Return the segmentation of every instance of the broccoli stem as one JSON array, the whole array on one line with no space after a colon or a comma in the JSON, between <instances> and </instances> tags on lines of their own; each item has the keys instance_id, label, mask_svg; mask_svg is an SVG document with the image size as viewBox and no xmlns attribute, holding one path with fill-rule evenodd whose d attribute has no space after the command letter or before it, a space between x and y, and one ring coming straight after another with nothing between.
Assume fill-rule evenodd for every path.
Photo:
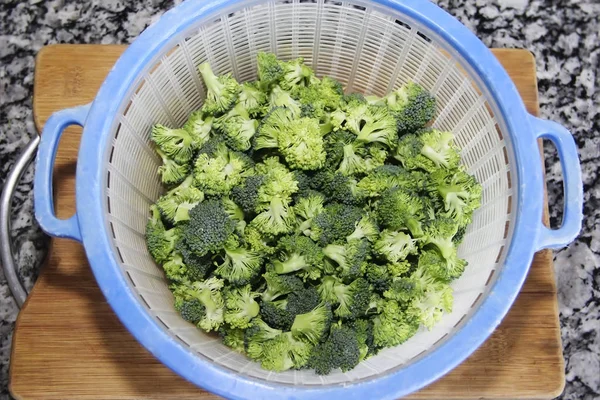
<instances>
[{"instance_id":1,"label":"broccoli stem","mask_svg":"<svg viewBox=\"0 0 600 400\"><path fill-rule=\"evenodd\" d=\"M293 254L288 260L282 262L278 260L273 263L275 268L275 272L279 274L284 274L300 270L306 267L306 262L303 256L297 254Z\"/></svg>"}]
</instances>

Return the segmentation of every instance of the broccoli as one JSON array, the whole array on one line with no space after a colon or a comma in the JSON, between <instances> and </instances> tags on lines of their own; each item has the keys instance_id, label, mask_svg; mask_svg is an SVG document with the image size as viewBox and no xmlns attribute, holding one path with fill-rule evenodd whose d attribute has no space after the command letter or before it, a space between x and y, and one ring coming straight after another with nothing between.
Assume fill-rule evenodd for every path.
<instances>
[{"instance_id":1,"label":"broccoli","mask_svg":"<svg viewBox=\"0 0 600 400\"><path fill-rule=\"evenodd\" d=\"M223 322L224 306L224 300L221 291L223 287L223 281L214 277L204 281L198 281L191 284L183 284L175 287L173 294L175 298L175 309L182 314L183 318L195 324L200 328L207 332L218 330Z\"/></svg>"},{"instance_id":2,"label":"broccoli","mask_svg":"<svg viewBox=\"0 0 600 400\"><path fill-rule=\"evenodd\" d=\"M300 58L286 62L279 61L283 71L283 75L280 80L281 87L287 90L300 86L308 86L314 83L317 83L317 80L312 69L304 64L303 58Z\"/></svg>"},{"instance_id":3,"label":"broccoli","mask_svg":"<svg viewBox=\"0 0 600 400\"><path fill-rule=\"evenodd\" d=\"M399 140L394 157L407 169L412 170L419 168L431 173L440 168L452 169L457 167L460 160L460 156L458 150L453 143L454 137L453 133L440 131L435 129L428 129L415 134L409 134L404 136Z\"/></svg>"},{"instance_id":4,"label":"broccoli","mask_svg":"<svg viewBox=\"0 0 600 400\"><path fill-rule=\"evenodd\" d=\"M284 72L281 64L275 55L271 53L259 52L257 55L257 72L259 81L258 83L260 88L264 93L268 93L274 85L275 85L280 81L283 76Z\"/></svg>"},{"instance_id":5,"label":"broccoli","mask_svg":"<svg viewBox=\"0 0 600 400\"><path fill-rule=\"evenodd\" d=\"M330 306L327 304L322 304L307 313L300 314L296 315L291 328L292 335L298 339L306 340L312 344L316 344L326 338L332 321L332 314Z\"/></svg>"},{"instance_id":6,"label":"broccoli","mask_svg":"<svg viewBox=\"0 0 600 400\"><path fill-rule=\"evenodd\" d=\"M323 80L316 82L308 86L295 86L291 91L292 96L302 103L303 115L321 119L326 116L326 112L335 110L339 107L343 93L343 89L340 83L326 76Z\"/></svg>"},{"instance_id":7,"label":"broccoli","mask_svg":"<svg viewBox=\"0 0 600 400\"><path fill-rule=\"evenodd\" d=\"M215 151L213 157L206 154L200 154L196 160L194 170L194 185L209 195L224 195L229 194L234 187L240 184L249 173L249 169L252 165L250 159L242 153L237 153L230 150L222 143Z\"/></svg>"},{"instance_id":8,"label":"broccoli","mask_svg":"<svg viewBox=\"0 0 600 400\"><path fill-rule=\"evenodd\" d=\"M453 241L453 238L456 234L459 226L456 221L450 218L442 216L441 216L425 225L424 234L422 240L424 244L431 245L437 249L445 260L453 260L456 256L456 247Z\"/></svg>"},{"instance_id":9,"label":"broccoli","mask_svg":"<svg viewBox=\"0 0 600 400\"><path fill-rule=\"evenodd\" d=\"M310 238L324 245L346 241L346 238L354 232L357 222L362 218L363 212L360 208L348 206L338 203L333 203L326 206L323 211L314 218L310 230Z\"/></svg>"},{"instance_id":10,"label":"broccoli","mask_svg":"<svg viewBox=\"0 0 600 400\"><path fill-rule=\"evenodd\" d=\"M308 236L310 233L310 229L313 219L322 212L324 211L324 198L319 192L308 192L306 196L298 198L294 207L294 211L299 220L300 223L297 229L297 233L302 233Z\"/></svg>"},{"instance_id":11,"label":"broccoli","mask_svg":"<svg viewBox=\"0 0 600 400\"><path fill-rule=\"evenodd\" d=\"M260 274L263 261L263 255L243 247L227 245L227 243L224 248L223 262L217 266L215 274L220 277L227 280L232 286L239 286L248 284L256 277Z\"/></svg>"},{"instance_id":12,"label":"broccoli","mask_svg":"<svg viewBox=\"0 0 600 400\"><path fill-rule=\"evenodd\" d=\"M189 220L189 211L199 203L204 200L204 193L198 189L192 186L193 180L193 176L189 175L182 183L159 198L156 203L162 214L170 223L176 223Z\"/></svg>"},{"instance_id":13,"label":"broccoli","mask_svg":"<svg viewBox=\"0 0 600 400\"><path fill-rule=\"evenodd\" d=\"M423 235L422 222L425 218L422 202L418 196L408 193L404 190L397 188L392 188L383 193L381 201L378 203L377 212L379 222L384 226L392 230L396 231L408 229L413 237L417 238Z\"/></svg>"},{"instance_id":14,"label":"broccoli","mask_svg":"<svg viewBox=\"0 0 600 400\"><path fill-rule=\"evenodd\" d=\"M479 209L482 192L482 186L476 181L474 177L465 172L462 169L448 170L439 169L430 175L430 180L429 189L432 194L437 195L442 199L446 215L459 221L460 226L467 226L471 221L471 216L474 210Z\"/></svg>"},{"instance_id":15,"label":"broccoli","mask_svg":"<svg viewBox=\"0 0 600 400\"><path fill-rule=\"evenodd\" d=\"M405 342L417 332L419 325L419 317L413 312L405 312L395 300L388 300L383 303L381 313L373 318L373 329L374 345L378 347L393 347Z\"/></svg>"},{"instance_id":16,"label":"broccoli","mask_svg":"<svg viewBox=\"0 0 600 400\"><path fill-rule=\"evenodd\" d=\"M395 165L387 164L375 168L371 171L357 183L357 189L362 195L370 198L374 198L378 197L388 189L396 188L400 188L404 190L417 193L425 189L428 182L425 174L420 171L408 171L401 167Z\"/></svg>"},{"instance_id":17,"label":"broccoli","mask_svg":"<svg viewBox=\"0 0 600 400\"><path fill-rule=\"evenodd\" d=\"M256 212L258 201L259 190L266 180L266 176L262 175L251 175L244 180L244 182L240 185L233 187L231 194L233 200L242 210L245 214L252 215Z\"/></svg>"},{"instance_id":18,"label":"broccoli","mask_svg":"<svg viewBox=\"0 0 600 400\"><path fill-rule=\"evenodd\" d=\"M196 111L191 114L186 122L183 127L183 129L187 130L192 137L194 141L194 149L196 150L200 148L206 144L209 140L214 118L212 116L208 116L204 117L203 111Z\"/></svg>"},{"instance_id":19,"label":"broccoli","mask_svg":"<svg viewBox=\"0 0 600 400\"><path fill-rule=\"evenodd\" d=\"M278 108L285 108L294 117L300 117L302 113L302 104L298 101L294 99L290 93L284 90L280 86L275 86L272 90L269 99L269 109Z\"/></svg>"},{"instance_id":20,"label":"broccoli","mask_svg":"<svg viewBox=\"0 0 600 400\"><path fill-rule=\"evenodd\" d=\"M359 239L350 241L344 245L334 244L330 244L323 248L323 252L325 256L334 261L337 265L337 274L342 280L350 282L364 274L370 257L370 247L369 242L365 239Z\"/></svg>"},{"instance_id":21,"label":"broccoli","mask_svg":"<svg viewBox=\"0 0 600 400\"><path fill-rule=\"evenodd\" d=\"M183 261L181 254L177 253L173 253L171 257L163 265L163 269L167 278L171 281L180 282L187 281L187 268Z\"/></svg>"},{"instance_id":22,"label":"broccoli","mask_svg":"<svg viewBox=\"0 0 600 400\"><path fill-rule=\"evenodd\" d=\"M412 264L408 261L404 260L405 261L389 262L385 265L391 277L394 278L405 276L406 274L410 272L414 269Z\"/></svg>"},{"instance_id":23,"label":"broccoli","mask_svg":"<svg viewBox=\"0 0 600 400\"><path fill-rule=\"evenodd\" d=\"M433 249L429 249L421 252L418 262L418 268L423 269L429 273L433 277L440 281L447 282L459 278L464 271L467 264L467 261L454 256L449 259L444 259L438 251Z\"/></svg>"},{"instance_id":24,"label":"broccoli","mask_svg":"<svg viewBox=\"0 0 600 400\"><path fill-rule=\"evenodd\" d=\"M268 205L273 197L278 197L288 200L292 195L298 191L298 184L293 173L286 168L279 160L278 157L267 157L263 162L256 165L255 169L257 174L261 174L266 176L266 181L260 187L258 191L258 201L264 205Z\"/></svg>"},{"instance_id":25,"label":"broccoli","mask_svg":"<svg viewBox=\"0 0 600 400\"><path fill-rule=\"evenodd\" d=\"M236 222L230 218L220 201L214 200L210 200L200 203L190 210L190 220L183 228L182 238L191 252L200 257L210 252L216 252L223 248L224 245L233 233L236 227Z\"/></svg>"},{"instance_id":26,"label":"broccoli","mask_svg":"<svg viewBox=\"0 0 600 400\"><path fill-rule=\"evenodd\" d=\"M233 200L228 197L223 197L222 200L224 211L229 215L232 220L236 221L236 230L238 234L243 235L246 225L245 216L243 211L240 206L237 205Z\"/></svg>"},{"instance_id":27,"label":"broccoli","mask_svg":"<svg viewBox=\"0 0 600 400\"><path fill-rule=\"evenodd\" d=\"M376 142L381 143L391 148L393 148L397 140L396 125L396 120L386 107L375 106L371 105L362 104L350 109L346 116L346 127L352 132L357 135L357 140L361 142L372 143Z\"/></svg>"},{"instance_id":28,"label":"broccoli","mask_svg":"<svg viewBox=\"0 0 600 400\"><path fill-rule=\"evenodd\" d=\"M279 274L285 274L293 272L297 272L303 279L318 279L322 273L321 268L323 261L323 252L311 239L305 236L286 236L278 240L277 253L278 258L273 263L275 272Z\"/></svg>"},{"instance_id":29,"label":"broccoli","mask_svg":"<svg viewBox=\"0 0 600 400\"><path fill-rule=\"evenodd\" d=\"M313 346L304 341L295 339L290 332L283 332L273 339L263 343L262 348L258 350L258 344L252 343L252 347L249 347L248 354L251 358L255 357L256 360L261 362L261 366L268 370L279 372L285 371L291 368L299 369L303 367L307 364Z\"/></svg>"},{"instance_id":30,"label":"broccoli","mask_svg":"<svg viewBox=\"0 0 600 400\"><path fill-rule=\"evenodd\" d=\"M201 110L205 113L213 115L221 115L233 108L238 98L240 91L240 85L230 74L226 74L219 76L214 75L209 63L205 62L198 67L200 74L201 74L207 89L206 98Z\"/></svg>"},{"instance_id":31,"label":"broccoli","mask_svg":"<svg viewBox=\"0 0 600 400\"><path fill-rule=\"evenodd\" d=\"M255 298L259 296L259 293L252 292L250 285L245 285L245 286L225 291L224 298L225 304L224 321L233 328L247 329L251 324L251 320L259 314L260 305L256 302Z\"/></svg>"},{"instance_id":32,"label":"broccoli","mask_svg":"<svg viewBox=\"0 0 600 400\"><path fill-rule=\"evenodd\" d=\"M179 240L181 233L178 228L166 229L161 219L161 215L158 206L152 205L150 208L151 216L146 225L146 241L148 250L153 259L158 263L164 263L168 260L175 247L176 242Z\"/></svg>"},{"instance_id":33,"label":"broccoli","mask_svg":"<svg viewBox=\"0 0 600 400\"><path fill-rule=\"evenodd\" d=\"M233 150L244 151L251 149L251 139L255 136L259 123L258 121L250 118L248 111L240 102L226 114L220 117L215 120L215 127L224 135L225 141Z\"/></svg>"},{"instance_id":34,"label":"broccoli","mask_svg":"<svg viewBox=\"0 0 600 400\"><path fill-rule=\"evenodd\" d=\"M446 283L436 281L427 287L422 297L416 300L415 307L420 311L415 315L418 315L420 322L427 328L431 330L435 324L440 320L444 312L450 313L452 311L453 299L452 288Z\"/></svg>"},{"instance_id":35,"label":"broccoli","mask_svg":"<svg viewBox=\"0 0 600 400\"><path fill-rule=\"evenodd\" d=\"M346 238L348 242L355 241L353 240L367 239L370 243L376 240L380 232L379 225L378 227L377 223L374 218L369 215L363 215L359 221L355 223L355 227L353 232Z\"/></svg>"},{"instance_id":36,"label":"broccoli","mask_svg":"<svg viewBox=\"0 0 600 400\"><path fill-rule=\"evenodd\" d=\"M214 267L210 253L202 256L199 256L192 252L190 248L184 240L180 240L175 244L175 249L181 256L186 269L185 270L185 277L191 282L204 280ZM162 267L166 269L166 264Z\"/></svg>"},{"instance_id":37,"label":"broccoli","mask_svg":"<svg viewBox=\"0 0 600 400\"><path fill-rule=\"evenodd\" d=\"M220 337L225 345L230 348L239 353L245 354L244 340L245 332L245 329L233 328L229 328L224 325L222 325L218 332Z\"/></svg>"},{"instance_id":38,"label":"broccoli","mask_svg":"<svg viewBox=\"0 0 600 400\"><path fill-rule=\"evenodd\" d=\"M369 263L365 269L365 277L368 282L372 285L373 290L379 293L382 293L388 290L392 279L389 273L386 265L382 265L374 263Z\"/></svg>"},{"instance_id":39,"label":"broccoli","mask_svg":"<svg viewBox=\"0 0 600 400\"><path fill-rule=\"evenodd\" d=\"M266 323L275 328L283 330L289 330L294 320L294 314L287 310L288 299L281 299L274 301L261 301L260 316Z\"/></svg>"},{"instance_id":40,"label":"broccoli","mask_svg":"<svg viewBox=\"0 0 600 400\"><path fill-rule=\"evenodd\" d=\"M287 108L277 107L270 111L268 115L263 119L259 129L259 134L255 141L254 149L273 148L277 148L283 156L290 167L294 169L312 170L321 168L324 164L326 155L324 148L323 138L319 128L318 120L304 117L300 118L296 118Z\"/></svg>"},{"instance_id":41,"label":"broccoli","mask_svg":"<svg viewBox=\"0 0 600 400\"><path fill-rule=\"evenodd\" d=\"M266 93L262 91L257 83L252 82L250 83L243 83L241 86L241 91L239 95L239 102L252 118L257 118L263 115L266 110L266 104L268 103L268 99Z\"/></svg>"},{"instance_id":42,"label":"broccoli","mask_svg":"<svg viewBox=\"0 0 600 400\"><path fill-rule=\"evenodd\" d=\"M269 271L262 275L266 282L266 288L262 293L260 298L264 301L273 301L282 296L299 291L304 288L302 280L293 275L282 275Z\"/></svg>"},{"instance_id":43,"label":"broccoli","mask_svg":"<svg viewBox=\"0 0 600 400\"><path fill-rule=\"evenodd\" d=\"M243 240L244 244L255 253L263 254L267 256L274 255L275 249L269 241L267 237L260 232L255 226L248 226L244 229Z\"/></svg>"},{"instance_id":44,"label":"broccoli","mask_svg":"<svg viewBox=\"0 0 600 400\"><path fill-rule=\"evenodd\" d=\"M321 190L328 200L332 202L337 202L349 205L359 205L363 204L363 199L361 194L357 187L357 181L351 177L346 176L340 173L336 173L326 170L322 170L315 173L311 179L311 185L316 190Z\"/></svg>"},{"instance_id":45,"label":"broccoli","mask_svg":"<svg viewBox=\"0 0 600 400\"><path fill-rule=\"evenodd\" d=\"M391 231L386 229L381 234L379 239L374 243L374 251L388 261L395 262L403 260L410 254L416 254L417 251L416 240L409 235L402 232Z\"/></svg>"},{"instance_id":46,"label":"broccoli","mask_svg":"<svg viewBox=\"0 0 600 400\"><path fill-rule=\"evenodd\" d=\"M163 151L156 147L156 153L160 156L163 164L159 166L157 171L160 177L162 182L167 185L175 185L179 184L184 181L184 180L190 171L189 165L186 163L180 164L175 161L170 159Z\"/></svg>"},{"instance_id":47,"label":"broccoli","mask_svg":"<svg viewBox=\"0 0 600 400\"><path fill-rule=\"evenodd\" d=\"M308 361L308 366L314 369L318 375L327 375L333 370L338 368L345 372L355 367L360 361L363 350L357 332L346 326L342 326L334 325L326 341L316 346L313 350Z\"/></svg>"},{"instance_id":48,"label":"broccoli","mask_svg":"<svg viewBox=\"0 0 600 400\"><path fill-rule=\"evenodd\" d=\"M376 353L376 350L373 343L374 339L373 334L373 323L368 319L357 319L352 321L348 321L346 325L356 333L356 337L359 345L360 353L359 361L364 360L369 355Z\"/></svg>"},{"instance_id":49,"label":"broccoli","mask_svg":"<svg viewBox=\"0 0 600 400\"><path fill-rule=\"evenodd\" d=\"M182 128L178 129L173 129L157 123L152 129L151 134L151 138L167 157L180 164L184 164L190 161L198 144L188 130Z\"/></svg>"},{"instance_id":50,"label":"broccoli","mask_svg":"<svg viewBox=\"0 0 600 400\"><path fill-rule=\"evenodd\" d=\"M348 319L354 319L365 315L370 302L371 292L369 283L364 278L358 278L348 285L344 285L339 278L331 276L325 276L322 280L318 288L319 294L322 300L338 306L333 313L338 317Z\"/></svg>"},{"instance_id":51,"label":"broccoli","mask_svg":"<svg viewBox=\"0 0 600 400\"><path fill-rule=\"evenodd\" d=\"M397 120L398 131L400 135L413 132L424 127L435 116L436 110L436 99L420 85L412 82L410 82L385 97L385 102Z\"/></svg>"},{"instance_id":52,"label":"broccoli","mask_svg":"<svg viewBox=\"0 0 600 400\"><path fill-rule=\"evenodd\" d=\"M260 208L261 212L249 224L259 230L262 234L274 236L291 232L294 230L297 220L291 207L289 198L283 198L279 196L273 196L269 204Z\"/></svg>"}]
</instances>

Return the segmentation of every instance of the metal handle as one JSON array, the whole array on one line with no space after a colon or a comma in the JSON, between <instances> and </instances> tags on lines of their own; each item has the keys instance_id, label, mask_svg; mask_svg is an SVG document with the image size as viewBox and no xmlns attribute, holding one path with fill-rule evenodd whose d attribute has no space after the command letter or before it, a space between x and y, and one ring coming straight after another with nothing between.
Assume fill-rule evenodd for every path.
<instances>
[{"instance_id":1,"label":"metal handle","mask_svg":"<svg viewBox=\"0 0 600 400\"><path fill-rule=\"evenodd\" d=\"M0 255L4 272L9 287L17 305L21 308L27 297L27 293L19 279L13 257L12 244L10 236L10 221L11 201L16 187L23 173L34 157L40 141L40 137L36 134L22 152L8 175L6 180L0 198Z\"/></svg>"},{"instance_id":2,"label":"metal handle","mask_svg":"<svg viewBox=\"0 0 600 400\"><path fill-rule=\"evenodd\" d=\"M52 177L55 158L60 138L64 130L71 125L83 126L89 110L90 106L86 105L62 110L51 115L44 126L36 162L36 170L34 178L34 197L35 215L42 229L47 233L54 236L74 239L78 241L82 241L77 214L65 220L57 218L54 212Z\"/></svg>"},{"instance_id":3,"label":"metal handle","mask_svg":"<svg viewBox=\"0 0 600 400\"><path fill-rule=\"evenodd\" d=\"M552 121L532 117L530 122L537 137L551 140L557 149L563 173L564 198L563 221L561 227L552 230L542 225L537 242L537 249L547 248L558 249L566 246L577 237L581 229L583 217L583 188L581 170L576 143L571 133L561 125Z\"/></svg>"}]
</instances>

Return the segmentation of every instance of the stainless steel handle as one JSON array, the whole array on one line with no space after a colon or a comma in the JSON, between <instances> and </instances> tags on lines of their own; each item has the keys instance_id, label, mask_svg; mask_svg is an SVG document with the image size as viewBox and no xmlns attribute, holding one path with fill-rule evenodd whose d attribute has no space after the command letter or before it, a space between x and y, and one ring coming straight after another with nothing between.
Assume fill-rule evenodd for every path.
<instances>
[{"instance_id":1,"label":"stainless steel handle","mask_svg":"<svg viewBox=\"0 0 600 400\"><path fill-rule=\"evenodd\" d=\"M11 201L15 189L23 173L29 164L33 159L40 141L40 135L35 135L22 152L8 175L3 187L0 197L0 257L5 275L12 294L19 308L23 305L27 297L27 292L21 283L19 279L13 257L12 244L10 237L10 221Z\"/></svg>"}]
</instances>

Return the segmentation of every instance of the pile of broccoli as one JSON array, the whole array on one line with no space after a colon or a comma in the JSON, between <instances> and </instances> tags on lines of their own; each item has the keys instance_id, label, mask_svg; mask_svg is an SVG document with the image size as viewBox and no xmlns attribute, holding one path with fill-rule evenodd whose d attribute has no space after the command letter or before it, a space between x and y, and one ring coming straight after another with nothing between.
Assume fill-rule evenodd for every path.
<instances>
[{"instance_id":1,"label":"pile of broccoli","mask_svg":"<svg viewBox=\"0 0 600 400\"><path fill-rule=\"evenodd\" d=\"M399 345L415 334L421 325L430 329L453 304L451 282L462 275L467 263L457 255L457 248L481 200L481 185L459 165L460 156L452 134L426 127L436 113L436 99L417 83L408 83L383 98L344 93L341 83L326 76L320 80L301 58L284 63L272 54L260 53L257 60L258 81L239 84L230 74L216 75L207 62L198 68L207 89L204 104L180 129L156 125L150 135L163 162L157 171L167 190L152 207L146 231L147 247L154 260L163 267L173 293L175 307L182 317L202 330L218 334L226 345L258 362L269 371L310 368L322 375L336 369L347 371L384 348Z\"/></svg>"}]
</instances>

